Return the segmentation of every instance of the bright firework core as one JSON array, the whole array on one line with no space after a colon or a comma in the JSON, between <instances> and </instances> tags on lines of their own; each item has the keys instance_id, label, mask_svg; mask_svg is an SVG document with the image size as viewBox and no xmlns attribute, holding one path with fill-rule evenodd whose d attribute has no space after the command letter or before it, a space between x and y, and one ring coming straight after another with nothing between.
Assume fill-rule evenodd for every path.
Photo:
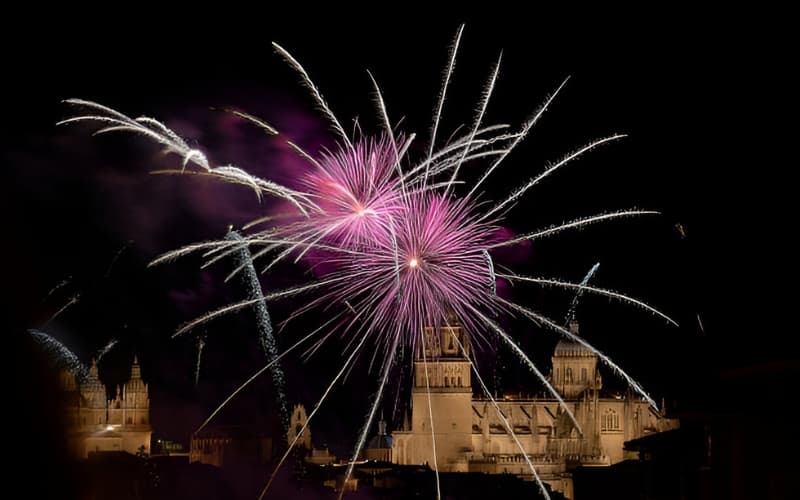
<instances>
[{"instance_id":1,"label":"bright firework core","mask_svg":"<svg viewBox=\"0 0 800 500\"><path fill-rule=\"evenodd\" d=\"M418 265L418 261L416 258L412 258L409 262L409 267L414 268L416 268Z\"/></svg>"}]
</instances>

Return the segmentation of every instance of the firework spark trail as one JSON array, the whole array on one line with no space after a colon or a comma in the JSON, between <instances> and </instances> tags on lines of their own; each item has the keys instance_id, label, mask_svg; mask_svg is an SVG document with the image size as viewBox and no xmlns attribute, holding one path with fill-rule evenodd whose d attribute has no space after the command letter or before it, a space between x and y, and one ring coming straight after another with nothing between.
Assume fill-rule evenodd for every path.
<instances>
[{"instance_id":1,"label":"firework spark trail","mask_svg":"<svg viewBox=\"0 0 800 500\"><path fill-rule=\"evenodd\" d=\"M395 159L395 167L397 171L398 177L401 181L401 190L405 195L405 184L402 182L403 174L400 162L401 162L401 157L397 146L397 142L394 135L384 100L378 84L371 72L367 71L368 74L374 86L376 103L380 115L383 121L385 130L389 138L393 148Z\"/></svg>"},{"instance_id":2,"label":"firework spark trail","mask_svg":"<svg viewBox=\"0 0 800 500\"><path fill-rule=\"evenodd\" d=\"M302 65L287 51L277 43L273 42L272 44L277 53L286 60L288 64L300 74L303 82L311 92L322 112L331 123L335 131L345 142L349 149L353 148L352 143L338 120L331 110L318 89Z\"/></svg>"},{"instance_id":3,"label":"firework spark trail","mask_svg":"<svg viewBox=\"0 0 800 500\"><path fill-rule=\"evenodd\" d=\"M196 352L195 377L195 385L198 385L200 376L201 368L202 356L203 350L206 344L205 341L205 336L202 335L197 337L196 342Z\"/></svg>"},{"instance_id":4,"label":"firework spark trail","mask_svg":"<svg viewBox=\"0 0 800 500\"><path fill-rule=\"evenodd\" d=\"M530 469L539 488L545 498L550 500L550 497L539 474L513 429L513 427L504 415L497 402L490 392L479 372L472 359L468 358L471 369L479 383L485 395L489 398L499 417L514 441L517 447L520 451ZM464 347L460 340L452 332L451 335L463 353Z\"/></svg>"},{"instance_id":5,"label":"firework spark trail","mask_svg":"<svg viewBox=\"0 0 800 500\"><path fill-rule=\"evenodd\" d=\"M254 300L253 308L256 316L259 342L265 354L267 361L272 362L277 358L278 353L271 320L259 279L252 261L252 257L249 248L245 247L240 250L238 255L239 265L244 265L244 278L247 288L247 295L249 300ZM272 364L270 371L279 406L279 410L284 431L288 431L289 423L289 413L286 400L285 389L286 382L284 373L278 362ZM228 240L240 242L244 240L238 232L231 231L225 236ZM198 347L198 367L199 365L199 357L203 347Z\"/></svg>"},{"instance_id":6,"label":"firework spark trail","mask_svg":"<svg viewBox=\"0 0 800 500\"><path fill-rule=\"evenodd\" d=\"M307 291L320 288L324 286L332 284L343 279L341 278L319 281L306 285L290 288L265 295L262 299L251 299L228 305L205 314L181 326L171 337L175 338L199 326L219 317L251 306L262 300L267 301L280 299L293 296Z\"/></svg>"},{"instance_id":7,"label":"firework spark trail","mask_svg":"<svg viewBox=\"0 0 800 500\"><path fill-rule=\"evenodd\" d=\"M545 102L533 116L533 117L524 124L521 130L514 139L506 153L499 158L491 165L477 182L473 186L465 197L467 199L471 199L473 195L480 186L494 171L505 159L508 154L526 137L528 133L535 125L561 90L569 80L568 76L553 93L547 98Z\"/></svg>"},{"instance_id":8,"label":"firework spark trail","mask_svg":"<svg viewBox=\"0 0 800 500\"><path fill-rule=\"evenodd\" d=\"M95 363L99 364L104 357L115 347L119 344L119 340L113 337L103 348L99 350L96 356Z\"/></svg>"},{"instance_id":9,"label":"firework spark trail","mask_svg":"<svg viewBox=\"0 0 800 500\"><path fill-rule=\"evenodd\" d=\"M403 365L404 357L403 352L403 347L402 345L397 349L399 350L398 354L397 363L399 367L399 373L398 382L391 414L391 418L390 422L393 422L397 420L397 409L398 411L400 397L402 393L402 387L404 386L405 376L405 371Z\"/></svg>"},{"instance_id":10,"label":"firework spark trail","mask_svg":"<svg viewBox=\"0 0 800 500\"><path fill-rule=\"evenodd\" d=\"M94 122L104 125L95 134L120 131L142 135L162 145L167 153L174 153L182 157L184 170L190 163L201 168L205 173L217 176L229 182L240 183L251 187L260 199L265 192L285 199L297 207L306 216L308 212L305 205L313 206L310 200L304 195L275 183L249 174L240 168L230 165L212 167L203 152L192 148L179 136L159 121L147 117L131 118L112 109L94 102L78 99L67 99L65 103L79 107L88 108L90 112L100 113L77 116L60 121L56 125L64 125L81 122Z\"/></svg>"},{"instance_id":11,"label":"firework spark trail","mask_svg":"<svg viewBox=\"0 0 800 500\"><path fill-rule=\"evenodd\" d=\"M383 395L393 363L399 340L403 337L400 334L400 326L398 325L397 330L393 336L395 341L387 354L387 358L383 365L381 380L367 419L360 434L359 438L352 457L347 468L343 484L345 486L352 475L355 464L365 444L368 433L371 428L373 422L379 406L382 400ZM339 493L339 500L341 500L345 491L344 486ZM440 498L438 483L438 470L437 473L437 499Z\"/></svg>"},{"instance_id":12,"label":"firework spark trail","mask_svg":"<svg viewBox=\"0 0 800 500\"><path fill-rule=\"evenodd\" d=\"M506 343L537 378L551 395L556 399L565 412L570 418L578 431L582 435L583 431L575 416L556 389L550 384L547 378L535 365L532 361L525 353L502 328L494 322L473 308L472 312L476 314L484 323L487 326L498 335L498 337Z\"/></svg>"},{"instance_id":13,"label":"firework spark trail","mask_svg":"<svg viewBox=\"0 0 800 500\"><path fill-rule=\"evenodd\" d=\"M660 215L658 211L638 210L623 210L614 212L576 219L569 222L556 225L546 229L533 232L511 239L488 245L486 248L490 250L496 248L507 247L527 240L530 241L550 236L565 230L580 228L593 224L607 221L612 219L648 215Z\"/></svg>"},{"instance_id":14,"label":"firework spark trail","mask_svg":"<svg viewBox=\"0 0 800 500\"><path fill-rule=\"evenodd\" d=\"M339 380L351 364L366 342L367 336L363 336L360 342L354 349L341 368L337 373L321 396L318 400L314 408L308 416L304 424L294 439L289 445L286 451L276 466L269 480L259 496L258 500L263 500L264 497L275 478L278 471L288 457L298 440L303 434L317 412L320 408L334 386Z\"/></svg>"},{"instance_id":15,"label":"firework spark trail","mask_svg":"<svg viewBox=\"0 0 800 500\"><path fill-rule=\"evenodd\" d=\"M501 298L498 299L510 307L520 312L533 321L538 322L559 333L571 340L585 347L597 355L599 359L617 375L625 381L629 386L651 405L654 410L659 411L658 405L639 383L634 380L631 376L615 363L605 354L587 342L581 337L567 329L562 327L546 317L520 305L512 303Z\"/></svg>"},{"instance_id":16,"label":"firework spark trail","mask_svg":"<svg viewBox=\"0 0 800 500\"><path fill-rule=\"evenodd\" d=\"M466 148L472 152L494 145L518 138L520 133L498 133L510 127L506 124L498 124L479 129L474 140L468 143L466 136L454 142L449 143L426 160L409 169L405 174L402 181L412 183L426 184L425 173L431 175L440 173L446 169L442 165L455 163L452 159L461 149ZM495 132L498 134L485 139L476 137Z\"/></svg>"},{"instance_id":17,"label":"firework spark trail","mask_svg":"<svg viewBox=\"0 0 800 500\"><path fill-rule=\"evenodd\" d=\"M496 285L496 276L493 261L490 254L486 249L482 251L488 272L488 285L492 295L496 295L497 290Z\"/></svg>"},{"instance_id":18,"label":"firework spark trail","mask_svg":"<svg viewBox=\"0 0 800 500\"><path fill-rule=\"evenodd\" d=\"M470 135L468 142L472 142L479 129L490 100L498 75L502 57L502 51L496 63L489 81L483 92L483 96L479 107L479 111L476 117L474 126ZM466 147L462 152L461 157L456 164L449 182L444 192L444 196L447 196L458 175L459 170L466 156L467 151Z\"/></svg>"},{"instance_id":19,"label":"firework spark trail","mask_svg":"<svg viewBox=\"0 0 800 500\"><path fill-rule=\"evenodd\" d=\"M266 122L259 118L253 115L236 110L232 109L225 109L224 111L233 115L241 118L255 125L263 130L270 136L275 136L279 134L278 130L273 127Z\"/></svg>"},{"instance_id":20,"label":"firework spark trail","mask_svg":"<svg viewBox=\"0 0 800 500\"><path fill-rule=\"evenodd\" d=\"M589 151L603 144L627 137L623 134L615 134L592 142L568 155L559 161L545 169L545 171L516 190L505 200L497 205L486 213L484 217L490 217L501 210L506 206L519 200L526 192L552 173Z\"/></svg>"},{"instance_id":21,"label":"firework spark trail","mask_svg":"<svg viewBox=\"0 0 800 500\"><path fill-rule=\"evenodd\" d=\"M104 278L108 278L115 264L119 258L122 253L133 243L133 240L128 240L120 249L115 255L109 265L104 275Z\"/></svg>"},{"instance_id":22,"label":"firework spark trail","mask_svg":"<svg viewBox=\"0 0 800 500\"><path fill-rule=\"evenodd\" d=\"M71 350L67 348L64 344L45 332L31 328L28 332L37 344L41 346L45 352L58 367L67 369L75 375L78 383L84 383L88 378L88 369Z\"/></svg>"},{"instance_id":23,"label":"firework spark trail","mask_svg":"<svg viewBox=\"0 0 800 500\"><path fill-rule=\"evenodd\" d=\"M565 317L563 325L566 328L571 320L574 319L580 299L582 296L585 288L599 268L600 264L598 261L590 269L579 284L579 286L575 294Z\"/></svg>"},{"instance_id":24,"label":"firework spark trail","mask_svg":"<svg viewBox=\"0 0 800 500\"><path fill-rule=\"evenodd\" d=\"M643 302L620 293L609 290L586 285L582 283L578 284L551 279L537 278L516 275L514 274L498 274L499 277L513 281L519 281L539 284L543 285L577 290L579 292L587 292L607 297L636 306L664 319L674 326L679 326L677 322L665 314Z\"/></svg>"},{"instance_id":25,"label":"firework spark trail","mask_svg":"<svg viewBox=\"0 0 800 500\"><path fill-rule=\"evenodd\" d=\"M71 281L72 276L69 276L56 285L50 290L42 301L43 303L58 290L69 284Z\"/></svg>"},{"instance_id":26,"label":"firework spark trail","mask_svg":"<svg viewBox=\"0 0 800 500\"><path fill-rule=\"evenodd\" d=\"M53 314L48 320L43 323L43 325L48 325L69 308L73 305L77 304L80 299L81 295L78 293L68 299L66 303Z\"/></svg>"},{"instance_id":27,"label":"firework spark trail","mask_svg":"<svg viewBox=\"0 0 800 500\"><path fill-rule=\"evenodd\" d=\"M318 333L321 330L326 327L338 317L338 315L333 318L299 340L280 354L273 360L261 368L229 395L207 418L198 428L195 433L199 432L238 394L264 373L272 368L273 365L277 363L296 348Z\"/></svg>"},{"instance_id":28,"label":"firework spark trail","mask_svg":"<svg viewBox=\"0 0 800 500\"><path fill-rule=\"evenodd\" d=\"M428 156L428 163L426 163L425 172L423 180L423 185L427 183L428 177L428 169L435 146L437 132L439 125L449 83L454 70L456 57L461 38L464 28L464 24L460 24L456 36L450 49L449 63L444 75L444 79L439 97L432 127Z\"/></svg>"}]
</instances>

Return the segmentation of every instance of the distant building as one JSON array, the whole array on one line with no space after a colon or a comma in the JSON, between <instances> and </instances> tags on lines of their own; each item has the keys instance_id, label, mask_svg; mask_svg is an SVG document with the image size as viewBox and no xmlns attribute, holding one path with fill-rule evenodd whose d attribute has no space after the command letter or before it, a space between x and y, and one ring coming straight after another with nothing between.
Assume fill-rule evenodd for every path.
<instances>
[{"instance_id":1,"label":"distant building","mask_svg":"<svg viewBox=\"0 0 800 500\"><path fill-rule=\"evenodd\" d=\"M290 423L287 438L287 445L291 446L295 441L295 448L301 451L304 455L304 462L315 465L327 465L336 463L337 457L331 453L327 447L323 448L318 448L314 447L311 439L311 430L308 424L308 416L305 408L303 404L295 404L290 417Z\"/></svg>"},{"instance_id":2,"label":"distant building","mask_svg":"<svg viewBox=\"0 0 800 500\"><path fill-rule=\"evenodd\" d=\"M287 437L288 445L290 445L297 439L295 446L301 448L308 450L312 450L311 431L308 425L308 417L304 405L300 404L295 404L290 417L290 424Z\"/></svg>"},{"instance_id":3,"label":"distant building","mask_svg":"<svg viewBox=\"0 0 800 500\"><path fill-rule=\"evenodd\" d=\"M238 425L217 425L207 427L200 431L193 434L191 441L189 457L190 463L198 462L219 467L226 467L246 465L262 465L270 462L274 456L274 442L272 436Z\"/></svg>"},{"instance_id":4,"label":"distant building","mask_svg":"<svg viewBox=\"0 0 800 500\"><path fill-rule=\"evenodd\" d=\"M147 384L142 379L138 359L134 357L130 380L122 386L117 386L115 398L109 399L106 387L99 379L97 366L93 359L87 380L79 385L74 373L63 369L60 378L62 387L67 393L66 421L68 428L68 437L70 450L76 457L85 458L92 452L126 452L132 454L142 453L149 454L152 429L150 423L150 404Z\"/></svg>"},{"instance_id":5,"label":"distant building","mask_svg":"<svg viewBox=\"0 0 800 500\"><path fill-rule=\"evenodd\" d=\"M378 434L371 439L364 450L363 459L380 462L392 462L392 438L387 434L386 427L386 423L382 417L379 424Z\"/></svg>"},{"instance_id":6,"label":"distant building","mask_svg":"<svg viewBox=\"0 0 800 500\"><path fill-rule=\"evenodd\" d=\"M568 498L572 498L571 470L578 466L610 466L636 454L624 451L624 442L677 427L678 423L655 411L644 401L631 395L611 395L604 392L596 354L578 343L562 340L557 344L552 361L551 383L560 394L580 425L580 432L555 398L534 398L504 397L496 402L513 429L516 440L508 431L490 400L473 395L469 357L470 341L459 325L434 329L428 327L415 355L414 374L410 412L406 414L402 427L393 433L392 456L394 463L407 465L426 464L443 472L463 472L508 473L532 480L526 457L532 462L543 481ZM433 455L432 428L436 439L436 461ZM574 334L578 332L577 321L569 325Z\"/></svg>"}]
</instances>

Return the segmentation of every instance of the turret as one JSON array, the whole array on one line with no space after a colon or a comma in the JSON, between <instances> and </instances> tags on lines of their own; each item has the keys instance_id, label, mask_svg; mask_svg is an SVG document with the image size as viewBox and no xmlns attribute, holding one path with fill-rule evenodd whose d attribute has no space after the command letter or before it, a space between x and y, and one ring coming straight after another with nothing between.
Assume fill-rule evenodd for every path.
<instances>
[{"instance_id":1,"label":"turret","mask_svg":"<svg viewBox=\"0 0 800 500\"><path fill-rule=\"evenodd\" d=\"M571 339L561 339L556 346L552 362L552 384L565 398L573 398L578 396L588 389L598 389L602 386L597 367L598 355L581 343ZM569 321L569 331L577 337L579 334L579 326L577 320L573 319Z\"/></svg>"}]
</instances>

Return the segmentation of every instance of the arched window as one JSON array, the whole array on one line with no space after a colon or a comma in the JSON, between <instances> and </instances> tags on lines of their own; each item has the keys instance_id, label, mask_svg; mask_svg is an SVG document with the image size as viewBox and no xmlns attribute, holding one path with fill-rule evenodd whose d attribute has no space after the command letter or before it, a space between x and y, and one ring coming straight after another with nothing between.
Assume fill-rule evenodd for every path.
<instances>
[{"instance_id":1,"label":"arched window","mask_svg":"<svg viewBox=\"0 0 800 500\"><path fill-rule=\"evenodd\" d=\"M572 371L570 367L566 368L565 379L565 383L570 384L568 383L572 383Z\"/></svg>"},{"instance_id":2,"label":"arched window","mask_svg":"<svg viewBox=\"0 0 800 500\"><path fill-rule=\"evenodd\" d=\"M458 382L458 387L461 387L462 385L462 378L459 376L457 380Z\"/></svg>"},{"instance_id":3,"label":"arched window","mask_svg":"<svg viewBox=\"0 0 800 500\"><path fill-rule=\"evenodd\" d=\"M620 423L619 416L615 410L611 409L607 409L601 418L601 430L606 431L613 431L620 430Z\"/></svg>"},{"instance_id":4,"label":"arched window","mask_svg":"<svg viewBox=\"0 0 800 500\"><path fill-rule=\"evenodd\" d=\"M587 378L588 373L587 372L587 368L583 367L585 368L581 368L581 382L586 384L588 376Z\"/></svg>"}]
</instances>

